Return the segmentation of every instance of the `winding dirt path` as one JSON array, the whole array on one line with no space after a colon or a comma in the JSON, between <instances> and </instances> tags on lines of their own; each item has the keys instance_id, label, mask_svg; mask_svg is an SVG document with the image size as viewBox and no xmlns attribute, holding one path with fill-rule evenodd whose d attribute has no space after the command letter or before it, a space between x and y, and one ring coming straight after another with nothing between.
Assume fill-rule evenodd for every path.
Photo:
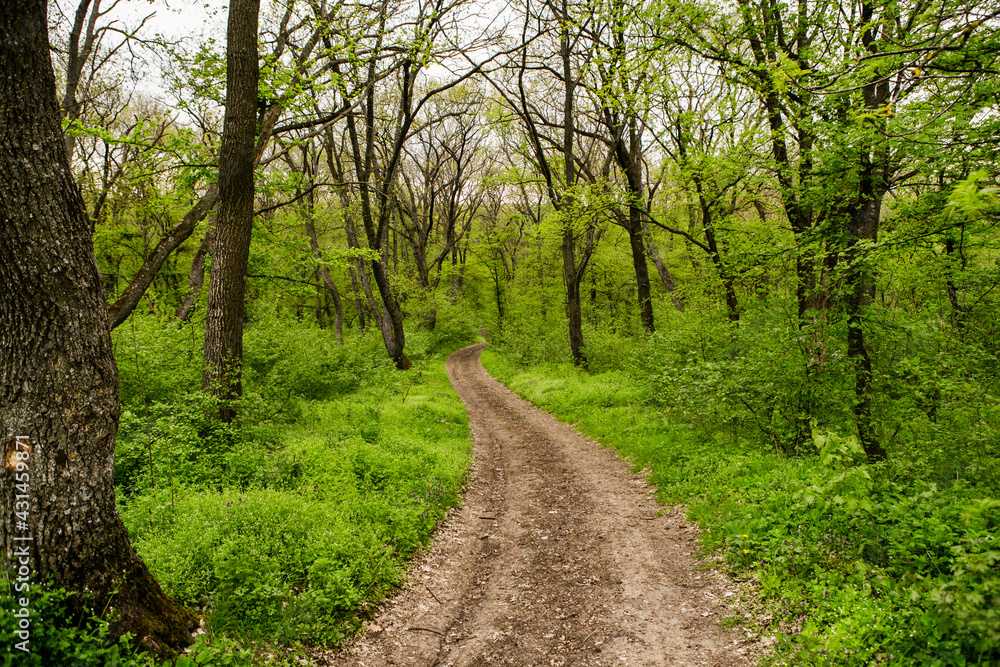
<instances>
[{"instance_id":1,"label":"winding dirt path","mask_svg":"<svg viewBox=\"0 0 1000 667\"><path fill-rule=\"evenodd\" d=\"M662 515L645 482L609 450L579 435L570 427L530 405L490 377L479 363L484 343L454 352L446 364L451 382L467 407L476 452L465 502L437 531L433 548L415 565L410 585L392 600L368 630L329 664L344 666L617 665L749 665L736 633L721 627L726 582L697 568L693 531L678 511Z\"/></svg>"}]
</instances>

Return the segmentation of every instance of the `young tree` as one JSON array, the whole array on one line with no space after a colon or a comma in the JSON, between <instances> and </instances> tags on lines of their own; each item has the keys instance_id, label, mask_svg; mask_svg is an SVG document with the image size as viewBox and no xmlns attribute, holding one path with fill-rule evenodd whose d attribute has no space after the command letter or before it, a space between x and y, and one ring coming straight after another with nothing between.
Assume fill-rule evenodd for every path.
<instances>
[{"instance_id":1,"label":"young tree","mask_svg":"<svg viewBox=\"0 0 1000 667\"><path fill-rule=\"evenodd\" d=\"M347 144L351 162L364 240L376 256L367 263L382 305L374 308L387 352L401 371L412 366L405 353L402 306L390 274L387 259L389 233L393 215L399 212L393 197L406 145L421 130L420 113L430 101L463 83L481 70L484 63L474 64L440 81L429 80L427 71L433 64L456 60L459 55L468 56L487 41L476 37L458 44L453 42L450 31L462 28L460 17L463 2L395 5L385 0L372 8L375 20L362 44L356 44L354 35L335 35L349 42L342 48L352 55L346 59L331 37L337 33L333 25L323 39L344 105L357 111L347 116Z\"/></svg>"},{"instance_id":2,"label":"young tree","mask_svg":"<svg viewBox=\"0 0 1000 667\"><path fill-rule=\"evenodd\" d=\"M581 284L600 236L599 213L592 210L583 194L580 176L581 166L590 171L592 181L596 172L606 177L609 161L603 168L593 169L593 141L589 151L580 146L577 128L577 103L581 64L588 54L579 54L580 30L578 23L581 7L566 0L545 0L537 10L530 1L525 3L523 29L517 56L511 60L509 89L491 77L490 82L522 126L526 138L525 157L540 175L548 198L560 222L563 283L566 291L566 310L570 348L575 365L586 367L587 363L582 326ZM532 75L536 71L551 73L557 83L534 81ZM533 82L544 86L545 95L528 94ZM549 130L562 136L549 136ZM532 46L537 40L542 46Z\"/></svg>"},{"instance_id":3,"label":"young tree","mask_svg":"<svg viewBox=\"0 0 1000 667\"><path fill-rule=\"evenodd\" d=\"M87 595L98 609L112 609L114 636L129 632L157 651L187 645L196 620L192 614L165 595L131 545L116 508L113 484L113 453L119 413L117 368L111 347L102 284L96 266L87 215L71 173L61 128L47 33L46 3L41 0L3 0L0 4L0 95L6 101L0 108L0 283L0 422L0 440L6 452L2 474L2 541L7 565L27 563L37 581L48 580L75 593L71 600L72 612L81 613Z\"/></svg>"},{"instance_id":4,"label":"young tree","mask_svg":"<svg viewBox=\"0 0 1000 667\"><path fill-rule=\"evenodd\" d=\"M433 328L436 318L433 295L441 280L445 261L451 255L453 266L457 263L458 247L468 232L485 196L486 160L481 149L484 139L479 110L482 100L477 91L462 88L453 95L440 98L428 108L424 129L414 137L413 146L406 149L396 191L399 213L398 231L407 241L411 249L418 284L429 302L426 321L429 328Z\"/></svg>"},{"instance_id":5,"label":"young tree","mask_svg":"<svg viewBox=\"0 0 1000 667\"><path fill-rule=\"evenodd\" d=\"M657 75L653 70L656 49L650 28L659 8L656 3L638 3L610 0L594 4L591 26L584 32L592 43L591 75L581 81L593 99L597 112L597 138L607 146L624 182L626 214L617 213L613 218L628 234L636 282L638 308L643 327L650 332L654 331L654 317L647 257L646 233L643 227L648 227L647 178L645 159L645 133L650 106L649 92Z\"/></svg>"},{"instance_id":6,"label":"young tree","mask_svg":"<svg viewBox=\"0 0 1000 667\"><path fill-rule=\"evenodd\" d=\"M682 234L691 244L707 254L720 279L729 320L738 323L740 313L733 262L724 250L725 241L720 228L731 220L742 206L749 206L746 188L754 178L754 144L759 140L758 123L749 97L704 69L704 61L689 58L676 61L677 67L665 81L661 82L653 121L654 135L664 155L664 168L670 169L670 181L682 190L692 223L700 222L700 234L692 228Z\"/></svg>"},{"instance_id":7,"label":"young tree","mask_svg":"<svg viewBox=\"0 0 1000 667\"><path fill-rule=\"evenodd\" d=\"M135 27L127 27L108 17L118 6L121 0L112 0L110 6L102 7L102 0L79 0L64 45L52 47L62 58L64 87L61 98L61 115L70 128L78 121L89 122L96 119L100 125L118 113L128 104L118 88L125 78L124 74L111 72L111 66L126 61L126 67L134 73L143 67L136 46L147 41L138 36L155 13L148 13ZM67 153L72 164L76 145L76 134L71 128L65 135ZM94 108L105 107L110 98L111 108ZM128 54L124 59L119 54Z\"/></svg>"}]
</instances>

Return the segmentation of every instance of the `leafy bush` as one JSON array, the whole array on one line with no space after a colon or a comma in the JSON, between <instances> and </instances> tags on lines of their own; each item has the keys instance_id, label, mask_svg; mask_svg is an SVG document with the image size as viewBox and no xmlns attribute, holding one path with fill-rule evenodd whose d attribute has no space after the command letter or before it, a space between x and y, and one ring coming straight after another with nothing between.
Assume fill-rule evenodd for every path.
<instances>
[{"instance_id":1,"label":"leafy bush","mask_svg":"<svg viewBox=\"0 0 1000 667\"><path fill-rule=\"evenodd\" d=\"M427 348L428 354L447 354L459 348L476 343L479 339L479 330L476 321L468 311L454 306L443 306L438 309L435 326L430 332Z\"/></svg>"},{"instance_id":2,"label":"leafy bush","mask_svg":"<svg viewBox=\"0 0 1000 667\"><path fill-rule=\"evenodd\" d=\"M72 667L152 667L155 661L147 654L134 648L130 643L130 636L123 636L118 643L109 643L109 621L104 615L104 611L87 608L82 619L74 619L67 614L66 602L71 594L61 589L55 589L33 582L27 591L16 592L7 574L3 574L0 583L0 605L5 611L0 622L0 640L5 648L4 665L49 667L53 665ZM27 652L15 647L26 639L18 633L20 619L9 613L22 608L18 601L21 597L28 600Z\"/></svg>"}]
</instances>

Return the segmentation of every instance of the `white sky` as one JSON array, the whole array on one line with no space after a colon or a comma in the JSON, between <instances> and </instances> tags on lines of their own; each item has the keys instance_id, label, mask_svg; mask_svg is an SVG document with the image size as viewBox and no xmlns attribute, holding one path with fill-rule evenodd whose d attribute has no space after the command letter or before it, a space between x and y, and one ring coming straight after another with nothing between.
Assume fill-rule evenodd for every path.
<instances>
[{"instance_id":1,"label":"white sky","mask_svg":"<svg viewBox=\"0 0 1000 667\"><path fill-rule=\"evenodd\" d=\"M213 38L220 47L224 47L229 0L90 0L91 4L99 1L102 12L106 12L97 25L113 24L113 28L130 32L142 23L143 19L151 15L137 36L152 39L160 35L168 41L183 43L183 50L191 51L200 43ZM137 74L134 91L160 100L170 106L173 101L164 82L162 72L167 63L161 48L142 49L137 47L136 53L145 63ZM500 17L505 13L507 5L501 0L474 0L467 7L479 14L472 18L472 24L483 29L488 23L496 27ZM79 0L51 0L49 9L50 25L60 22L62 35L68 34ZM122 38L120 34L110 32L105 35L105 47L118 44ZM262 5L269 4L263 0Z\"/></svg>"},{"instance_id":2,"label":"white sky","mask_svg":"<svg viewBox=\"0 0 1000 667\"><path fill-rule=\"evenodd\" d=\"M211 37L218 39L224 38L228 3L224 0L156 0L152 2L145 0L120 0L110 16L120 18L124 24L130 26L135 25L144 17L155 11L155 16L146 23L150 33L159 33L170 39L196 39ZM108 0L104 0L101 5L109 5Z\"/></svg>"}]
</instances>

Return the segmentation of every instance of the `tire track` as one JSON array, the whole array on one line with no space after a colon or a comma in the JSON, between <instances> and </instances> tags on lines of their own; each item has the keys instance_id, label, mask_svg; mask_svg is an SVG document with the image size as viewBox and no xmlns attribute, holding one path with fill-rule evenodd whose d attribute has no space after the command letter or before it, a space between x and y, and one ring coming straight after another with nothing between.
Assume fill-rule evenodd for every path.
<instances>
[{"instance_id":1,"label":"tire track","mask_svg":"<svg viewBox=\"0 0 1000 667\"><path fill-rule=\"evenodd\" d=\"M385 665L440 666L505 665L750 665L736 633L720 626L725 581L697 568L694 539L678 511L662 514L645 482L611 452L523 400L489 377L478 360L485 343L461 349L449 357L447 368L453 386L466 405L476 453L464 504L437 531L433 548L414 565L411 584L386 607L365 633L327 664L355 667Z\"/></svg>"}]
</instances>

